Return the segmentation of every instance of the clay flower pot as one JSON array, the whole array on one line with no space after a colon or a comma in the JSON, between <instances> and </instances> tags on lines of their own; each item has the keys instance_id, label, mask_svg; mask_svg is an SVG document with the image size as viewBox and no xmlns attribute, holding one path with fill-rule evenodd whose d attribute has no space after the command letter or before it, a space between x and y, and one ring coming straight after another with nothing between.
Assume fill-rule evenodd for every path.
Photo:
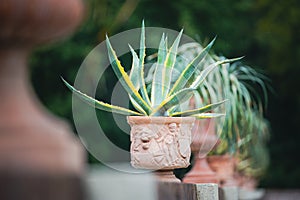
<instances>
[{"instance_id":1,"label":"clay flower pot","mask_svg":"<svg viewBox=\"0 0 300 200\"><path fill-rule=\"evenodd\" d=\"M258 185L258 180L253 177L248 176L241 174L239 174L239 186L243 189L250 191L254 191L256 189Z\"/></svg>"},{"instance_id":2,"label":"clay flower pot","mask_svg":"<svg viewBox=\"0 0 300 200\"><path fill-rule=\"evenodd\" d=\"M203 120L196 120L195 124L192 131L192 139L191 150L194 155L195 159L193 168L186 175L183 180L183 182L190 183L218 183L218 178L216 174L210 167L208 164L206 155L216 144L218 139L215 135L215 128L213 120L209 119Z\"/></svg>"},{"instance_id":3,"label":"clay flower pot","mask_svg":"<svg viewBox=\"0 0 300 200\"><path fill-rule=\"evenodd\" d=\"M208 156L208 162L212 170L215 171L219 180L219 184L221 187L228 186L237 186L239 185L237 180L235 178L235 158L229 155L216 155L214 156Z\"/></svg>"},{"instance_id":4,"label":"clay flower pot","mask_svg":"<svg viewBox=\"0 0 300 200\"><path fill-rule=\"evenodd\" d=\"M158 117L136 116L130 116L126 119L131 127L131 146L130 150L131 154L131 164L134 168L156 170L158 174L163 175L159 178L166 181L178 181L173 174L173 169L180 168L187 168L190 164L189 160L191 153L190 145L191 143L191 132L195 118L193 117Z\"/></svg>"}]
</instances>

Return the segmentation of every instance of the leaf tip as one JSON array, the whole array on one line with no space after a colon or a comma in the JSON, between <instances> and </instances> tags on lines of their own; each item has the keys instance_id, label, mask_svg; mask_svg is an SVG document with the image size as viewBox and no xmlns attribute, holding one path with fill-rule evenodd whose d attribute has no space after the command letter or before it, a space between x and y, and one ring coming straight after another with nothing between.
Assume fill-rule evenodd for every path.
<instances>
[{"instance_id":1,"label":"leaf tip","mask_svg":"<svg viewBox=\"0 0 300 200\"><path fill-rule=\"evenodd\" d=\"M216 35L210 43L212 47L212 45L213 45L217 38L217 36Z\"/></svg>"},{"instance_id":2,"label":"leaf tip","mask_svg":"<svg viewBox=\"0 0 300 200\"><path fill-rule=\"evenodd\" d=\"M60 75L61 80L65 83L63 84L69 85L69 83L61 76Z\"/></svg>"}]
</instances>

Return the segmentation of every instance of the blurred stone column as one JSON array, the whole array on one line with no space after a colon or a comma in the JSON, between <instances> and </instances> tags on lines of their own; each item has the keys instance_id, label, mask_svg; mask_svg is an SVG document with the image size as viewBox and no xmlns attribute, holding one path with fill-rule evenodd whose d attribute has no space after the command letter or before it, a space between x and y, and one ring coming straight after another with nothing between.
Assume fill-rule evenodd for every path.
<instances>
[{"instance_id":1,"label":"blurred stone column","mask_svg":"<svg viewBox=\"0 0 300 200\"><path fill-rule=\"evenodd\" d=\"M49 113L36 98L30 83L27 61L28 56L34 46L53 41L70 34L77 27L83 16L83 3L79 0L1 0L0 5L0 117L0 199L32 199L46 199L66 200L83 199L83 192L81 180L84 170L84 152L81 146L73 136L69 127L66 123Z\"/></svg>"}]
</instances>

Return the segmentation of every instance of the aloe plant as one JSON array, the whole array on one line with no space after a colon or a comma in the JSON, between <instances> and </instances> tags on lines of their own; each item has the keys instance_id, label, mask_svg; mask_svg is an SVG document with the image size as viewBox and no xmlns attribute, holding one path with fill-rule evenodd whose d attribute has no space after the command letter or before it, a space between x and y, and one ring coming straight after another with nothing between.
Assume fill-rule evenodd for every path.
<instances>
[{"instance_id":1,"label":"aloe plant","mask_svg":"<svg viewBox=\"0 0 300 200\"><path fill-rule=\"evenodd\" d=\"M132 56L132 66L129 76L125 71L115 52L112 47L108 37L106 37L106 42L110 63L115 74L126 91L133 106L137 110L132 110L114 105L108 104L93 98L76 89L63 79L66 86L85 102L93 106L98 109L123 115L166 116L170 116L174 117L181 116L193 116L197 118L206 118L217 117L224 114L220 113L210 113L208 112L224 103L223 100L192 109L181 110L175 109L178 105L189 100L193 95L201 86L210 72L219 66L223 64L238 60L241 58L230 59L226 59L214 62L206 68L202 70L197 77L193 77L198 71L214 42L214 40L201 51L193 60L181 67L181 71L178 76L175 82L172 82L172 76L174 71L174 66L178 65L177 60L177 54L178 48L183 31L180 32L169 49L167 43L167 37L163 34L160 41L157 56L157 60L154 65L153 81L147 85L145 81L144 67L146 54L145 37L145 27L143 21L142 25L140 41L139 56L129 44L129 46ZM151 88L151 92L146 91L148 87Z\"/></svg>"}]
</instances>

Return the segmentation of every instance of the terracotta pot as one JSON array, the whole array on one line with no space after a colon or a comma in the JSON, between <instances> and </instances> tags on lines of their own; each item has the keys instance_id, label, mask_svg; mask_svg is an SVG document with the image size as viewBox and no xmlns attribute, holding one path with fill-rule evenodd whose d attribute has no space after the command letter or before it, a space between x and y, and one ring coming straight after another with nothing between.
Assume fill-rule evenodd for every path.
<instances>
[{"instance_id":1,"label":"terracotta pot","mask_svg":"<svg viewBox=\"0 0 300 200\"><path fill-rule=\"evenodd\" d=\"M254 177L247 176L242 174L239 174L239 186L244 189L249 191L253 191L257 188L258 184L257 178L256 180Z\"/></svg>"},{"instance_id":2,"label":"terracotta pot","mask_svg":"<svg viewBox=\"0 0 300 200\"><path fill-rule=\"evenodd\" d=\"M196 120L195 124L192 131L192 140L191 149L195 159L193 167L189 173L187 173L182 182L191 183L218 183L218 179L216 173L212 171L207 162L207 158L206 156L209 151L214 147L217 142L217 138L215 135L215 127L212 120L208 119L203 120Z\"/></svg>"},{"instance_id":3,"label":"terracotta pot","mask_svg":"<svg viewBox=\"0 0 300 200\"><path fill-rule=\"evenodd\" d=\"M224 186L237 186L239 185L237 180L235 178L235 158L229 155L221 155L219 156L208 156L208 162L212 170L215 171L219 180L219 185L223 187Z\"/></svg>"},{"instance_id":4,"label":"terracotta pot","mask_svg":"<svg viewBox=\"0 0 300 200\"><path fill-rule=\"evenodd\" d=\"M171 171L177 168L187 168L190 164L189 160L191 153L190 145L191 143L191 131L195 118L191 117L151 117L129 116L127 119L131 127L131 162L132 166L136 168L156 170L158 174L170 176L170 174L165 171ZM166 179L170 181L170 178Z\"/></svg>"}]
</instances>

